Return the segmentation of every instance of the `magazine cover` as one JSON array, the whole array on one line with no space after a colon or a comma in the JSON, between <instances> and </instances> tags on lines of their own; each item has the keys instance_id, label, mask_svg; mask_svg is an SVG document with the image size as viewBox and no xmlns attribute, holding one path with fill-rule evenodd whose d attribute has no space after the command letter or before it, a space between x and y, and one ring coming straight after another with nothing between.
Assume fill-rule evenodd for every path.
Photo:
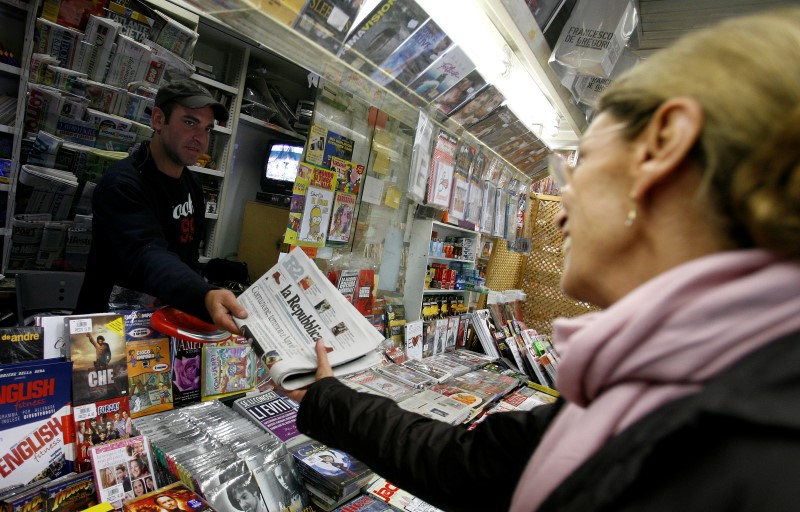
<instances>
[{"instance_id":1,"label":"magazine cover","mask_svg":"<svg viewBox=\"0 0 800 512\"><path fill-rule=\"evenodd\" d=\"M91 447L115 440L127 438L138 434L131 419L128 396L114 398L73 407L74 429L76 441L75 466L76 471L82 472L91 469L89 451Z\"/></svg>"},{"instance_id":2,"label":"magazine cover","mask_svg":"<svg viewBox=\"0 0 800 512\"><path fill-rule=\"evenodd\" d=\"M97 496L93 472L85 472L83 473L71 473L46 484L45 489L48 512L77 512L85 510L92 506L97 505Z\"/></svg>"},{"instance_id":3,"label":"magazine cover","mask_svg":"<svg viewBox=\"0 0 800 512\"><path fill-rule=\"evenodd\" d=\"M349 163L352 159L354 146L354 141L347 137L338 134L328 129L327 134L326 143L322 159L322 166L328 168L332 168L330 160L334 157Z\"/></svg>"},{"instance_id":4,"label":"magazine cover","mask_svg":"<svg viewBox=\"0 0 800 512\"><path fill-rule=\"evenodd\" d=\"M209 400L243 392L253 389L256 383L256 357L250 345L222 346L207 344L203 348L202 361L201 400Z\"/></svg>"},{"instance_id":5,"label":"magazine cover","mask_svg":"<svg viewBox=\"0 0 800 512\"><path fill-rule=\"evenodd\" d=\"M405 329L405 353L410 358L420 360L423 356L423 341L422 337L423 333L423 320L417 320L406 324Z\"/></svg>"},{"instance_id":6,"label":"magazine cover","mask_svg":"<svg viewBox=\"0 0 800 512\"><path fill-rule=\"evenodd\" d=\"M440 510L428 504L422 500L403 490L383 478L378 478L368 486L365 492L367 495L378 499L392 506L392 510L399 510L408 511L415 510L429 512L440 512Z\"/></svg>"},{"instance_id":7,"label":"magazine cover","mask_svg":"<svg viewBox=\"0 0 800 512\"><path fill-rule=\"evenodd\" d=\"M172 383L173 403L176 407L200 401L201 362L202 348L203 343L172 337L171 342Z\"/></svg>"},{"instance_id":8,"label":"magazine cover","mask_svg":"<svg viewBox=\"0 0 800 512\"><path fill-rule=\"evenodd\" d=\"M296 418L299 404L277 391L271 390L254 396L240 398L235 400L232 407L242 415L276 436L283 442L288 442L302 435L297 429Z\"/></svg>"},{"instance_id":9,"label":"magazine cover","mask_svg":"<svg viewBox=\"0 0 800 512\"><path fill-rule=\"evenodd\" d=\"M151 512L155 511L170 512L188 511L199 512L212 511L211 506L199 495L188 488L181 482L177 482L156 490L139 496L127 502L123 505L122 510L126 512Z\"/></svg>"},{"instance_id":10,"label":"magazine cover","mask_svg":"<svg viewBox=\"0 0 800 512\"><path fill-rule=\"evenodd\" d=\"M3 364L36 360L40 360L44 358L44 329L40 326L22 326L18 327L4 327L0 328L0 360Z\"/></svg>"},{"instance_id":11,"label":"magazine cover","mask_svg":"<svg viewBox=\"0 0 800 512\"><path fill-rule=\"evenodd\" d=\"M0 475L3 487L29 483L46 478L54 479L70 472L73 458L72 452L70 387L73 362L54 360L8 364L0 367L0 395L3 399L0 403L0 461Z\"/></svg>"},{"instance_id":12,"label":"magazine cover","mask_svg":"<svg viewBox=\"0 0 800 512\"><path fill-rule=\"evenodd\" d=\"M381 63L397 48L418 28L428 19L427 13L414 1L390 0L381 0L354 31L348 37L339 55L342 60L349 63L356 69L362 68L367 61L377 65Z\"/></svg>"},{"instance_id":13,"label":"magazine cover","mask_svg":"<svg viewBox=\"0 0 800 512\"><path fill-rule=\"evenodd\" d=\"M472 99L464 103L450 115L452 120L467 128L474 124L491 112L505 101L504 96L492 85L488 85L474 96Z\"/></svg>"},{"instance_id":14,"label":"magazine cover","mask_svg":"<svg viewBox=\"0 0 800 512\"><path fill-rule=\"evenodd\" d=\"M144 436L139 435L134 437L112 441L102 445L91 447L89 451L96 485L98 499L102 502L109 502L117 509L121 508L123 501L146 494L148 487L154 488L155 473L148 442Z\"/></svg>"},{"instance_id":15,"label":"magazine cover","mask_svg":"<svg viewBox=\"0 0 800 512\"><path fill-rule=\"evenodd\" d=\"M350 235L354 214L356 199L356 195L343 192L336 192L333 207L333 213L328 234L328 241L333 242L349 243L350 239Z\"/></svg>"},{"instance_id":16,"label":"magazine cover","mask_svg":"<svg viewBox=\"0 0 800 512\"><path fill-rule=\"evenodd\" d=\"M128 387L124 331L124 321L122 315L114 313L79 316L73 315L65 317L65 330L68 336L67 354L69 360L73 361L73 404L78 405L127 395Z\"/></svg>"},{"instance_id":17,"label":"magazine cover","mask_svg":"<svg viewBox=\"0 0 800 512\"><path fill-rule=\"evenodd\" d=\"M341 48L344 40L350 30L361 5L361 0L316 0L307 3L294 25L295 30L305 35L335 55Z\"/></svg>"},{"instance_id":18,"label":"magazine cover","mask_svg":"<svg viewBox=\"0 0 800 512\"><path fill-rule=\"evenodd\" d=\"M173 405L170 339L166 337L131 342L127 343L129 392L131 416L135 418L145 415L172 409Z\"/></svg>"}]
</instances>

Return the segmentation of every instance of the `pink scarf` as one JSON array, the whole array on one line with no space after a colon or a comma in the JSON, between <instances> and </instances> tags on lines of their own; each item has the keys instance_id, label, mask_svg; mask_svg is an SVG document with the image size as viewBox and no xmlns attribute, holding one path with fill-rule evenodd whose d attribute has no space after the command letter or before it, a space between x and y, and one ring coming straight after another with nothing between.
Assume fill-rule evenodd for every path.
<instances>
[{"instance_id":1,"label":"pink scarf","mask_svg":"<svg viewBox=\"0 0 800 512\"><path fill-rule=\"evenodd\" d=\"M511 512L535 511L556 487L609 439L659 406L700 389L706 381L746 354L783 335L800 329L800 265L779 261L764 250L745 250L716 254L691 261L651 279L602 312L554 321L554 340L561 355L557 386L568 402L551 425L527 465L514 494Z\"/></svg>"}]
</instances>

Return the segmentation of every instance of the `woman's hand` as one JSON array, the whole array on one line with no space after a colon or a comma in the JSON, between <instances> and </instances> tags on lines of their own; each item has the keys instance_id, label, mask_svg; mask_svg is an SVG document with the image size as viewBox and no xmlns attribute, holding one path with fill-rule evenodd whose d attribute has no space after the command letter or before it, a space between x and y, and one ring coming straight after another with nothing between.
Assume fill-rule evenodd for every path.
<instances>
[{"instance_id":1,"label":"woman's hand","mask_svg":"<svg viewBox=\"0 0 800 512\"><path fill-rule=\"evenodd\" d=\"M318 339L315 348L318 361L318 365L316 373L316 381L326 377L333 376L333 370L328 360L326 348L322 339ZM301 403L306 393L306 389L288 390L278 387L277 389L285 395L299 403Z\"/></svg>"}]
</instances>

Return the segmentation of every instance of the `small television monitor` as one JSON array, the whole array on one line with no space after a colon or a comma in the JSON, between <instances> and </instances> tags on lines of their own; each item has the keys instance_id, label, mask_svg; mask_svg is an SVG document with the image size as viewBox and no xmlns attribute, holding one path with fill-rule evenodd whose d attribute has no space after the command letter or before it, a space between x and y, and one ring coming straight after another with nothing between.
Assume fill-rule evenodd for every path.
<instances>
[{"instance_id":1,"label":"small television monitor","mask_svg":"<svg viewBox=\"0 0 800 512\"><path fill-rule=\"evenodd\" d=\"M295 178L296 177L304 148L304 143L292 141L274 141L269 144L267 156L261 178L261 192L289 195L291 194Z\"/></svg>"}]
</instances>

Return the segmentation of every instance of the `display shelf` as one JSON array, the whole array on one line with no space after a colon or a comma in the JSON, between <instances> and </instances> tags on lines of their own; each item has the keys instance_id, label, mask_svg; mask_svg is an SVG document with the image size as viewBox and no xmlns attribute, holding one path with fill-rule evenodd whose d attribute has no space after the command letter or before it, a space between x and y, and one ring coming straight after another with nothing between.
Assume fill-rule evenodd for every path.
<instances>
[{"instance_id":1,"label":"display shelf","mask_svg":"<svg viewBox=\"0 0 800 512\"><path fill-rule=\"evenodd\" d=\"M471 239L473 244L472 251L473 256L477 248L480 235L478 232L430 219L414 219L411 225L404 291L404 303L407 321L412 321L420 318L424 296L454 294L463 295L468 299L464 302L470 302L471 293L480 293L474 290L435 289L425 287L426 273L430 263L454 263L465 264L474 268L474 259L462 258L445 258L431 255L430 250L431 240L436 232L436 238L454 237Z\"/></svg>"},{"instance_id":2,"label":"display shelf","mask_svg":"<svg viewBox=\"0 0 800 512\"><path fill-rule=\"evenodd\" d=\"M249 125L265 129L276 133L277 134L288 136L300 140L305 140L305 137L295 132L293 132L282 127L256 118L245 114L239 114L239 120Z\"/></svg>"},{"instance_id":3,"label":"display shelf","mask_svg":"<svg viewBox=\"0 0 800 512\"><path fill-rule=\"evenodd\" d=\"M211 169L199 166L188 166L188 169L194 172L220 177L224 177L226 172L219 170L215 169Z\"/></svg>"},{"instance_id":4,"label":"display shelf","mask_svg":"<svg viewBox=\"0 0 800 512\"><path fill-rule=\"evenodd\" d=\"M6 125L0 125L0 133L14 134L14 127Z\"/></svg>"},{"instance_id":5,"label":"display shelf","mask_svg":"<svg viewBox=\"0 0 800 512\"><path fill-rule=\"evenodd\" d=\"M219 219L219 215L215 213L206 213L205 216L206 219L215 220Z\"/></svg>"},{"instance_id":6,"label":"display shelf","mask_svg":"<svg viewBox=\"0 0 800 512\"><path fill-rule=\"evenodd\" d=\"M0 191L4 191L6 192L10 190L10 184L6 183L0 183Z\"/></svg>"},{"instance_id":7,"label":"display shelf","mask_svg":"<svg viewBox=\"0 0 800 512\"><path fill-rule=\"evenodd\" d=\"M21 76L22 72L22 68L18 66L15 66L3 63L0 63L0 73L3 73L9 75Z\"/></svg>"},{"instance_id":8,"label":"display shelf","mask_svg":"<svg viewBox=\"0 0 800 512\"><path fill-rule=\"evenodd\" d=\"M215 125L212 131L215 133L229 135L233 134L232 133L232 129L230 128L218 125Z\"/></svg>"},{"instance_id":9,"label":"display shelf","mask_svg":"<svg viewBox=\"0 0 800 512\"><path fill-rule=\"evenodd\" d=\"M204 85L224 91L232 95L237 95L239 91L237 88L223 83L196 73L189 75L191 79Z\"/></svg>"},{"instance_id":10,"label":"display shelf","mask_svg":"<svg viewBox=\"0 0 800 512\"><path fill-rule=\"evenodd\" d=\"M0 4L8 5L9 6L24 10L28 9L31 3L19 0L0 0Z\"/></svg>"}]
</instances>

